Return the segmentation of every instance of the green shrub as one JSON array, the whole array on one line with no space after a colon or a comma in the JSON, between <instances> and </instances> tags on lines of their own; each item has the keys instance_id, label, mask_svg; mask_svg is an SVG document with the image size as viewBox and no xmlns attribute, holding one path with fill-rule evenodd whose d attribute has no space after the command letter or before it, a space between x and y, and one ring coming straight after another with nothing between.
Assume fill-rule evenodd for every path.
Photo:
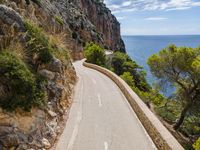
<instances>
[{"instance_id":1,"label":"green shrub","mask_svg":"<svg viewBox=\"0 0 200 150\"><path fill-rule=\"evenodd\" d=\"M65 24L64 23L63 19L59 16L55 16L55 21L61 25Z\"/></svg>"},{"instance_id":2,"label":"green shrub","mask_svg":"<svg viewBox=\"0 0 200 150\"><path fill-rule=\"evenodd\" d=\"M44 104L44 100L45 94L40 85L41 85L41 81L38 80L30 71L27 67L25 63L13 54L5 51L4 52L0 52L0 75L1 73L0 80L0 87L3 87L4 91L4 92L0 93L0 106L4 109L11 111L15 110L16 108L20 108L26 111L29 111L32 107L33 106L38 106Z\"/></svg>"},{"instance_id":3,"label":"green shrub","mask_svg":"<svg viewBox=\"0 0 200 150\"><path fill-rule=\"evenodd\" d=\"M134 85L142 91L149 91L151 89L145 78L146 74L145 71L141 70L143 68L140 66L126 54L121 52L115 52L111 61L111 66L114 70L114 71L117 75L121 75L125 72L130 72L130 73L133 77L134 81Z\"/></svg>"},{"instance_id":4,"label":"green shrub","mask_svg":"<svg viewBox=\"0 0 200 150\"><path fill-rule=\"evenodd\" d=\"M53 57L52 52L53 51L51 45L49 44L49 40L47 36L44 34L43 30L36 25L28 21L26 21L25 24L25 26L27 30L28 41L27 44L27 50L32 58L31 59L37 55L36 60L37 64L43 64L47 63L51 61Z\"/></svg>"},{"instance_id":5,"label":"green shrub","mask_svg":"<svg viewBox=\"0 0 200 150\"><path fill-rule=\"evenodd\" d=\"M200 150L200 136L197 141L193 144L193 148L196 150Z\"/></svg>"},{"instance_id":6,"label":"green shrub","mask_svg":"<svg viewBox=\"0 0 200 150\"><path fill-rule=\"evenodd\" d=\"M60 48L58 49L54 49L53 53L55 57L62 61L65 65L66 64L70 62L70 55L68 50L64 48Z\"/></svg>"},{"instance_id":7,"label":"green shrub","mask_svg":"<svg viewBox=\"0 0 200 150\"><path fill-rule=\"evenodd\" d=\"M115 52L113 56L111 64L113 68L115 73L118 75L122 75L124 71L123 68L123 64L129 59L128 55L125 54L120 52ZM126 71L128 71L127 69Z\"/></svg>"},{"instance_id":8,"label":"green shrub","mask_svg":"<svg viewBox=\"0 0 200 150\"><path fill-rule=\"evenodd\" d=\"M123 75L119 76L131 87L134 87L134 82L133 77L130 72L124 72Z\"/></svg>"},{"instance_id":9,"label":"green shrub","mask_svg":"<svg viewBox=\"0 0 200 150\"><path fill-rule=\"evenodd\" d=\"M106 56L103 48L98 45L97 45L93 43L87 43L84 49L84 54L87 60L87 62L102 66L105 66L106 60Z\"/></svg>"}]
</instances>

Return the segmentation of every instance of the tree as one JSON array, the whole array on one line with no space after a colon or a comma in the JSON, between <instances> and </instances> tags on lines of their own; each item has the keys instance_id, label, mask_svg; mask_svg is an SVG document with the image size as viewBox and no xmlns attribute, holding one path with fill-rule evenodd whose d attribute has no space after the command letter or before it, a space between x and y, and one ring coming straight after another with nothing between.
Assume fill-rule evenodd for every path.
<instances>
[{"instance_id":1,"label":"tree","mask_svg":"<svg viewBox=\"0 0 200 150\"><path fill-rule=\"evenodd\" d=\"M124 65L125 61L126 63L129 58L130 60L129 56L124 53L119 52L115 52L113 56L111 64L113 68L115 73L118 75L122 75L124 71L123 68L123 63Z\"/></svg>"},{"instance_id":2,"label":"tree","mask_svg":"<svg viewBox=\"0 0 200 150\"><path fill-rule=\"evenodd\" d=\"M114 71L117 75L121 75L125 72L130 72L130 73L133 77L134 81L134 85L140 90L145 91L149 91L150 87L147 82L145 78L146 74L142 69L142 67L140 66L126 54L121 52L115 52L113 57L112 59L111 66L113 67Z\"/></svg>"},{"instance_id":3,"label":"tree","mask_svg":"<svg viewBox=\"0 0 200 150\"><path fill-rule=\"evenodd\" d=\"M170 45L170 46L160 51L159 54L155 54L151 56L148 60L148 64L150 67L152 73L163 83L169 83L174 86L176 86L177 91L176 94L176 98L182 102L182 110L179 118L176 122L174 126L174 129L179 129L183 122L185 117L191 109L195 106L199 106L200 102L200 48L178 47L174 45Z\"/></svg>"},{"instance_id":4,"label":"tree","mask_svg":"<svg viewBox=\"0 0 200 150\"><path fill-rule=\"evenodd\" d=\"M124 72L123 75L119 76L131 87L134 87L134 81L133 77L130 72Z\"/></svg>"},{"instance_id":5,"label":"tree","mask_svg":"<svg viewBox=\"0 0 200 150\"><path fill-rule=\"evenodd\" d=\"M98 45L97 45L93 43L87 43L84 49L84 54L87 60L87 62L102 66L105 66L106 60L106 56L103 48Z\"/></svg>"}]
</instances>

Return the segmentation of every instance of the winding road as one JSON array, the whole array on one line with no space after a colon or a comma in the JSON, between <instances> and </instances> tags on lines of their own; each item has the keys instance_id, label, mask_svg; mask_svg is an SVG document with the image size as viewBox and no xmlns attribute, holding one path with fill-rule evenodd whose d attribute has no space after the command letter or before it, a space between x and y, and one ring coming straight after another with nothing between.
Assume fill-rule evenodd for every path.
<instances>
[{"instance_id":1,"label":"winding road","mask_svg":"<svg viewBox=\"0 0 200 150\"><path fill-rule=\"evenodd\" d=\"M79 79L75 89L74 101L72 105L67 123L63 133L57 145L56 150L150 150L157 149L142 125L134 112L128 103L126 99L120 90L114 82L104 75L94 70L87 68L82 65L83 61L76 61L74 65L78 75Z\"/></svg>"}]
</instances>

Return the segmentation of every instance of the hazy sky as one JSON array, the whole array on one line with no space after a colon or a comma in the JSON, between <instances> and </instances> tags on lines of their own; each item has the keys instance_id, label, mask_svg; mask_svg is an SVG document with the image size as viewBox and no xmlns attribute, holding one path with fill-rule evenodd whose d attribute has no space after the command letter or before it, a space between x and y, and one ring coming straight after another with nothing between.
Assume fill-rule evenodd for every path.
<instances>
[{"instance_id":1,"label":"hazy sky","mask_svg":"<svg viewBox=\"0 0 200 150\"><path fill-rule=\"evenodd\" d=\"M112 12L118 19L121 24L121 29L122 35L179 35L196 34L200 34L200 0L105 0L106 5L110 8Z\"/></svg>"}]
</instances>

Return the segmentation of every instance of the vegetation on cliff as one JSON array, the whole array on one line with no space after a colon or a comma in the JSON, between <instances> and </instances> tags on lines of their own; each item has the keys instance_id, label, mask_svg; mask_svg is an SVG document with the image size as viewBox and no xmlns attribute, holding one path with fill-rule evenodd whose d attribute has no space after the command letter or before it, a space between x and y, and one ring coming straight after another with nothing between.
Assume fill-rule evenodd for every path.
<instances>
[{"instance_id":1,"label":"vegetation on cliff","mask_svg":"<svg viewBox=\"0 0 200 150\"><path fill-rule=\"evenodd\" d=\"M200 136L197 141L193 144L193 148L196 150L199 150L200 148Z\"/></svg>"},{"instance_id":2,"label":"vegetation on cliff","mask_svg":"<svg viewBox=\"0 0 200 150\"><path fill-rule=\"evenodd\" d=\"M1 46L0 55L0 68L1 80L0 85L2 88L0 97L1 101L0 102L0 106L5 109L11 111L18 109L16 108L21 108L26 111L30 111L33 106L43 106L46 102L46 95L44 87L46 86L46 78L45 78L38 74L38 69L41 65L45 65L48 63L50 63L55 56L59 58L64 61L69 60L69 56L67 51L61 46L58 48L55 42L55 37L53 38L44 32L42 28L40 28L35 24L29 21L25 21L24 23L27 31L25 35L25 43L20 42L20 40L16 39L13 41L9 36L5 41L11 40L8 42L2 42L0 48Z\"/></svg>"},{"instance_id":3,"label":"vegetation on cliff","mask_svg":"<svg viewBox=\"0 0 200 150\"><path fill-rule=\"evenodd\" d=\"M0 99L2 99L0 105L3 108L10 111L14 110L18 108L22 108L24 110L29 111L33 105L36 106L40 106L45 103L44 99L45 95L44 91L41 87L41 81L37 76L32 73L27 65L18 57L14 54L5 50L4 50L0 52L0 72L1 76L0 79L1 79L0 83L3 87Z\"/></svg>"},{"instance_id":4,"label":"vegetation on cliff","mask_svg":"<svg viewBox=\"0 0 200 150\"><path fill-rule=\"evenodd\" d=\"M48 32L46 31L36 23L27 20L21 23L22 20L19 20L20 24L26 29L20 31L14 26L10 26L5 23L0 25L1 34L0 35L0 114L1 118L0 123L0 148L7 149L13 148L16 149L27 149L31 148L38 149L45 147L50 148L51 144L53 144L58 135L57 128L60 128L61 117L68 108L71 100L71 92L75 79L75 73L71 63L69 52L66 46L66 36L62 31L54 33ZM27 142L25 139L31 136L31 141ZM14 133L11 126L15 126L15 131ZM25 117L28 122L24 121ZM53 123L53 127L49 125ZM37 133L32 133L37 130ZM31 143L36 143L35 145Z\"/></svg>"}]
</instances>

